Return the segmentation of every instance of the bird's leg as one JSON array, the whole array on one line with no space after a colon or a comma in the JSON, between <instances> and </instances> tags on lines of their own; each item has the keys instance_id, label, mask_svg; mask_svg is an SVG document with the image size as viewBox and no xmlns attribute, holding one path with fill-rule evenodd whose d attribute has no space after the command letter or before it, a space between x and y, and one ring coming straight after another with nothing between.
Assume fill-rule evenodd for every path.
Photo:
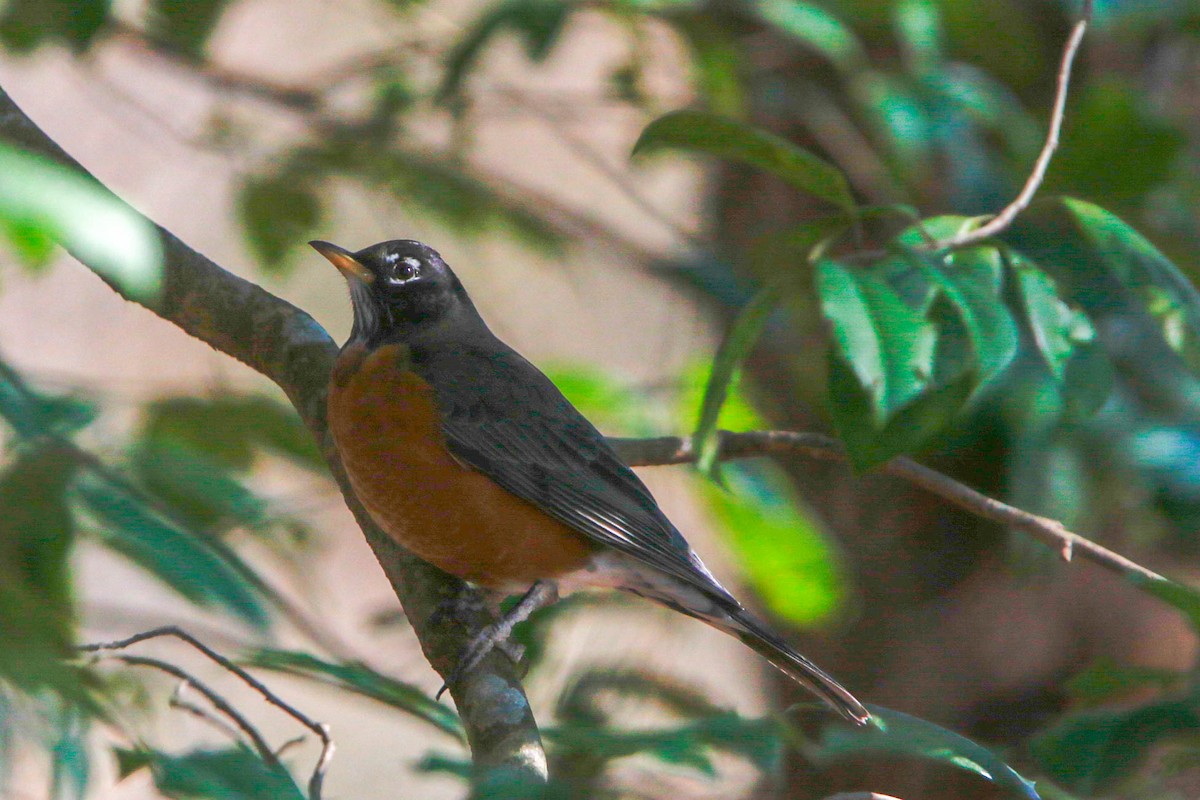
<instances>
[{"instance_id":1,"label":"bird's leg","mask_svg":"<svg viewBox=\"0 0 1200 800\"><path fill-rule=\"evenodd\" d=\"M464 650L452 672L437 694L435 699L439 698L448 688L474 669L493 648L499 648L512 657L508 639L516 625L528 619L535 611L552 604L558 600L558 587L553 581L536 581L512 609L495 623L480 630Z\"/></svg>"}]
</instances>

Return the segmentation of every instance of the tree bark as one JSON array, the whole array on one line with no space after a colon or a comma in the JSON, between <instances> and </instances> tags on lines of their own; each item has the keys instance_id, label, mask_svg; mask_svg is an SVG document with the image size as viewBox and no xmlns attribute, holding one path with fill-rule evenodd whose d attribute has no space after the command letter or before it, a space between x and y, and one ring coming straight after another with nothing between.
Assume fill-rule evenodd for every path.
<instances>
[{"instance_id":1,"label":"tree bark","mask_svg":"<svg viewBox=\"0 0 1200 800\"><path fill-rule=\"evenodd\" d=\"M327 333L309 314L215 264L157 224L163 252L163 290L156 302L143 304L157 315L219 351L242 362L276 383L286 394L320 446L331 473L393 587L429 661L445 679L473 634L492 621L481 602L453 602L476 591L404 550L375 526L353 493L333 443L326 423L326 384L338 348ZM545 755L533 715L513 664L496 650L477 669L449 689L461 715L479 778L501 772L514 779L541 784L547 778ZM0 87L0 139L94 178L36 125Z\"/></svg>"}]
</instances>

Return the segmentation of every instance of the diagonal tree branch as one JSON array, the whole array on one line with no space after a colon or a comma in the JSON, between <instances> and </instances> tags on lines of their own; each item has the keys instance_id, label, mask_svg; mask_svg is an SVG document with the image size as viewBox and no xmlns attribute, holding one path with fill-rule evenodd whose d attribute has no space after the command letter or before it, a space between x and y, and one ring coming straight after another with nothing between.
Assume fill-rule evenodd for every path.
<instances>
[{"instance_id":1,"label":"diagonal tree branch","mask_svg":"<svg viewBox=\"0 0 1200 800\"><path fill-rule=\"evenodd\" d=\"M473 632L492 622L481 602L454 602L475 591L400 548L372 523L351 489L328 432L325 415L326 383L337 349L327 332L306 313L250 282L228 272L158 226L164 257L163 292L149 310L221 352L241 361L277 384L287 395L321 447L332 474L400 600L430 662L443 677L451 675L458 654L464 650ZM499 768L535 782L546 779L546 760L537 728L514 666L499 652L490 655L476 670L451 688L480 774ZM86 171L34 123L0 87L0 139L88 175Z\"/></svg>"}]
</instances>

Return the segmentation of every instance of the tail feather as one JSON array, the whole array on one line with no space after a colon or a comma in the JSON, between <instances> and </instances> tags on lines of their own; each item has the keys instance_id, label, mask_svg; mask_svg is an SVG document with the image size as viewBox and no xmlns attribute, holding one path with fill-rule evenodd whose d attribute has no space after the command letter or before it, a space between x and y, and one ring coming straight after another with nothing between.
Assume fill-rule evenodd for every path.
<instances>
[{"instance_id":1,"label":"tail feather","mask_svg":"<svg viewBox=\"0 0 1200 800\"><path fill-rule=\"evenodd\" d=\"M853 695L833 678L808 659L796 652L777 635L760 622L744 611L738 611L723 619L706 619L713 625L726 631L754 650L787 675L814 693L849 721L862 725L869 721L870 713Z\"/></svg>"}]
</instances>

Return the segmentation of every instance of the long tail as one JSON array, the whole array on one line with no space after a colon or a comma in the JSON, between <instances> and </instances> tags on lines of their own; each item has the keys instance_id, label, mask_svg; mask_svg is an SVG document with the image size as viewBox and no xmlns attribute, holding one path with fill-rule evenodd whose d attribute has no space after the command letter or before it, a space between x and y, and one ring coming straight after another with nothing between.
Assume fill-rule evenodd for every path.
<instances>
[{"instance_id":1,"label":"long tail","mask_svg":"<svg viewBox=\"0 0 1200 800\"><path fill-rule=\"evenodd\" d=\"M829 675L808 659L796 652L777 635L742 609L722 618L705 618L706 622L734 636L761 655L787 675L814 693L845 718L860 725L869 722L870 714L861 702Z\"/></svg>"}]
</instances>

